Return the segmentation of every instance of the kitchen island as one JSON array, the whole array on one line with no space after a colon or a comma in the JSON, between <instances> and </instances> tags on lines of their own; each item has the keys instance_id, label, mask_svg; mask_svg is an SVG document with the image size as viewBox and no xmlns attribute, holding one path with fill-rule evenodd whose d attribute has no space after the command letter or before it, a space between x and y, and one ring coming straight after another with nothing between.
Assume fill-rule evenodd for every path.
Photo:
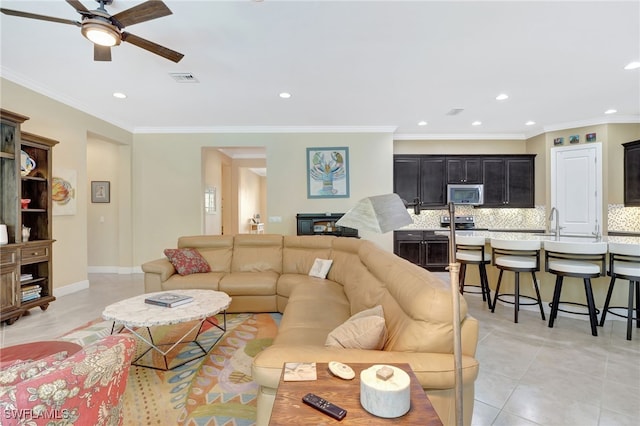
<instances>
[{"instance_id":1,"label":"kitchen island","mask_svg":"<svg viewBox=\"0 0 640 426\"><path fill-rule=\"evenodd\" d=\"M486 239L486 252L491 253L491 239L501 239L525 241L530 240L543 242L548 241L556 241L586 244L602 242L630 245L640 256L640 236L632 235L605 235L600 238L586 235L562 235L558 238L552 234L535 232L518 232L467 230L460 230L455 232L456 236L480 236ZM544 249L541 254L540 272L536 274L539 281L541 295L545 308L545 312L549 311L548 303L552 300L555 283L555 275L545 272L544 257ZM582 279L566 277L561 300L576 303L585 303L584 289ZM606 276L597 278L592 280L593 290L596 306L600 311L604 304L609 284L610 278ZM628 302L628 290L626 285L617 285L612 295L611 306L626 306ZM489 279L489 285L494 296L499 270L492 265L487 265L487 271ZM529 279L523 277L520 287L522 295L535 296L534 289ZM513 280L508 277L509 272L505 272L500 293L513 291ZM467 283L479 283L479 277L474 267L467 271ZM450 231L435 231L436 235L449 236ZM588 320L588 316L575 315L576 318ZM607 316L607 320L622 319L615 316ZM521 307L521 309L538 309L527 307ZM563 315L573 315L565 313Z\"/></svg>"}]
</instances>

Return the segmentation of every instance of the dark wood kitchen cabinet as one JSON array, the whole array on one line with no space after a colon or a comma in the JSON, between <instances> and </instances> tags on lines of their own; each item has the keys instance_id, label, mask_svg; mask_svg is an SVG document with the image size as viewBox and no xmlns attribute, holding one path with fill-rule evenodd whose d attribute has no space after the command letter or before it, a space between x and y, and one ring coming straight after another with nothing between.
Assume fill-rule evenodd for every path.
<instances>
[{"instance_id":1,"label":"dark wood kitchen cabinet","mask_svg":"<svg viewBox=\"0 0 640 426\"><path fill-rule=\"evenodd\" d=\"M624 205L627 207L640 206L640 140L639 140L623 144L624 150Z\"/></svg>"},{"instance_id":2,"label":"dark wood kitchen cabinet","mask_svg":"<svg viewBox=\"0 0 640 426\"><path fill-rule=\"evenodd\" d=\"M429 155L394 155L394 191L412 207L417 198L419 209L441 209L447 205L447 183L484 183L484 204L480 207L523 208L533 208L535 199L534 176L535 155L481 155L467 156L449 155L445 156ZM640 190L638 190L638 201L640 204Z\"/></svg>"},{"instance_id":3,"label":"dark wood kitchen cabinet","mask_svg":"<svg viewBox=\"0 0 640 426\"><path fill-rule=\"evenodd\" d=\"M447 236L435 235L434 231L412 230L394 231L394 253L399 256L417 265L429 270L436 271L441 271L448 266L449 262L448 254L449 250L449 241Z\"/></svg>"},{"instance_id":4,"label":"dark wood kitchen cabinet","mask_svg":"<svg viewBox=\"0 0 640 426\"><path fill-rule=\"evenodd\" d=\"M446 158L443 156L431 156L409 155L407 156L394 156L394 192L411 205L417 200L419 204L419 208L440 208L446 204L446 182L445 178L446 168Z\"/></svg>"},{"instance_id":5,"label":"dark wood kitchen cabinet","mask_svg":"<svg viewBox=\"0 0 640 426\"><path fill-rule=\"evenodd\" d=\"M447 183L454 184L465 183L474 184L482 183L482 158L477 156L471 157L447 157L446 163L447 175Z\"/></svg>"},{"instance_id":6,"label":"dark wood kitchen cabinet","mask_svg":"<svg viewBox=\"0 0 640 426\"><path fill-rule=\"evenodd\" d=\"M517 156L508 156L486 157L482 159L483 165L484 202L483 207L492 207L529 208L534 207L535 196L534 177L535 155L519 155Z\"/></svg>"}]
</instances>

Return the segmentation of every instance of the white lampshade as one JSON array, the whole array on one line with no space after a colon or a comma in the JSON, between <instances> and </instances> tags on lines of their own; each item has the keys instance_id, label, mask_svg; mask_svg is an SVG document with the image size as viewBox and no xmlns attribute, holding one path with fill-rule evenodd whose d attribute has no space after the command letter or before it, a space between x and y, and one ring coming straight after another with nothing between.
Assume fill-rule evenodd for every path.
<instances>
[{"instance_id":1,"label":"white lampshade","mask_svg":"<svg viewBox=\"0 0 640 426\"><path fill-rule=\"evenodd\" d=\"M335 224L339 226L348 227L360 230L366 230L381 233L385 233L413 223L413 221L400 197L396 193L368 197L361 200L341 218Z\"/></svg>"},{"instance_id":2,"label":"white lampshade","mask_svg":"<svg viewBox=\"0 0 640 426\"><path fill-rule=\"evenodd\" d=\"M6 224L0 224L0 245L3 245L8 244L8 237L7 228Z\"/></svg>"}]
</instances>

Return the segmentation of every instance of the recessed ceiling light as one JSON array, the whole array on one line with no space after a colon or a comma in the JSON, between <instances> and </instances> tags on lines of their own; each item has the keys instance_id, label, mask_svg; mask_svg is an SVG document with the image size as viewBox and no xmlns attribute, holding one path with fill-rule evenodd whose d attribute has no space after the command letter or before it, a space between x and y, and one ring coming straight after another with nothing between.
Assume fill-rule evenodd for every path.
<instances>
[{"instance_id":1,"label":"recessed ceiling light","mask_svg":"<svg viewBox=\"0 0 640 426\"><path fill-rule=\"evenodd\" d=\"M474 126L478 126L482 124L482 122L480 121L475 121L471 123Z\"/></svg>"},{"instance_id":2,"label":"recessed ceiling light","mask_svg":"<svg viewBox=\"0 0 640 426\"><path fill-rule=\"evenodd\" d=\"M114 92L113 95L113 97L120 99L124 99L127 98L127 95L121 92Z\"/></svg>"},{"instance_id":3,"label":"recessed ceiling light","mask_svg":"<svg viewBox=\"0 0 640 426\"><path fill-rule=\"evenodd\" d=\"M617 112L617 110L615 109L609 109L604 112L606 114L613 114Z\"/></svg>"},{"instance_id":4,"label":"recessed ceiling light","mask_svg":"<svg viewBox=\"0 0 640 426\"><path fill-rule=\"evenodd\" d=\"M419 126L426 126L428 123L425 121L421 121L417 123Z\"/></svg>"},{"instance_id":5,"label":"recessed ceiling light","mask_svg":"<svg viewBox=\"0 0 640 426\"><path fill-rule=\"evenodd\" d=\"M530 126L536 124L535 121L530 121L532 120L528 121L525 124L525 125Z\"/></svg>"},{"instance_id":6,"label":"recessed ceiling light","mask_svg":"<svg viewBox=\"0 0 640 426\"><path fill-rule=\"evenodd\" d=\"M624 67L625 70L630 70L639 69L640 67L640 62L636 61L632 61L634 62L631 62Z\"/></svg>"},{"instance_id":7,"label":"recessed ceiling light","mask_svg":"<svg viewBox=\"0 0 640 426\"><path fill-rule=\"evenodd\" d=\"M496 98L496 100L500 101L508 99L510 97L506 94L502 93L503 94L499 94Z\"/></svg>"},{"instance_id":8,"label":"recessed ceiling light","mask_svg":"<svg viewBox=\"0 0 640 426\"><path fill-rule=\"evenodd\" d=\"M291 94L287 92L283 92L279 94L279 98L280 97L284 99L287 99L291 97Z\"/></svg>"}]
</instances>

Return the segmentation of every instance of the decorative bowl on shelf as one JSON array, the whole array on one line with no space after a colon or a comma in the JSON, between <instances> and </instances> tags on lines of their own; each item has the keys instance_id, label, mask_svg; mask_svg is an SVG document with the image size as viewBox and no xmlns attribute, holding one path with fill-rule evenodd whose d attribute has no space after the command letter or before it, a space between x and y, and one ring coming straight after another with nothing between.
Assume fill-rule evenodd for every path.
<instances>
[{"instance_id":1,"label":"decorative bowl on shelf","mask_svg":"<svg viewBox=\"0 0 640 426\"><path fill-rule=\"evenodd\" d=\"M31 199L21 199L21 205L22 209L27 209L31 201Z\"/></svg>"}]
</instances>

